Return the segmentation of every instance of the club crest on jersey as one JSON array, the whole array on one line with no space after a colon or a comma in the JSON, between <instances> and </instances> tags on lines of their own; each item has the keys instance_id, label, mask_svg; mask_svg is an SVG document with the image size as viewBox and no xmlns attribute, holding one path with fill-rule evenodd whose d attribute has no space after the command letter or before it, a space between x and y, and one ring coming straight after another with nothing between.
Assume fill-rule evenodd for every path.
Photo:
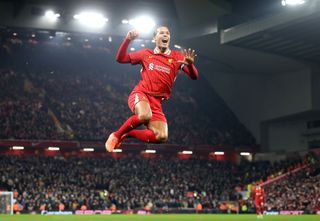
<instances>
[{"instance_id":1,"label":"club crest on jersey","mask_svg":"<svg viewBox=\"0 0 320 221\"><path fill-rule=\"evenodd\" d=\"M173 59L171 58L167 60L169 61L168 62L171 64L173 61Z\"/></svg>"}]
</instances>

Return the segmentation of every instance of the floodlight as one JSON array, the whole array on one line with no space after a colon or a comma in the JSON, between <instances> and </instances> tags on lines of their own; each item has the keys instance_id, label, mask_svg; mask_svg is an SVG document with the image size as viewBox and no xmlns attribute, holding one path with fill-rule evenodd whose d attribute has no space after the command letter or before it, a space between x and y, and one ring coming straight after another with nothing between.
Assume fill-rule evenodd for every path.
<instances>
[{"instance_id":1,"label":"floodlight","mask_svg":"<svg viewBox=\"0 0 320 221\"><path fill-rule=\"evenodd\" d=\"M304 0L282 0L282 5L284 6L291 5L292 6L304 4L306 1Z\"/></svg>"},{"instance_id":2,"label":"floodlight","mask_svg":"<svg viewBox=\"0 0 320 221\"><path fill-rule=\"evenodd\" d=\"M143 33L147 33L151 31L152 31L156 24L154 20L151 18L147 16L142 16L134 19L130 19L129 22L129 24L133 26L134 28Z\"/></svg>"},{"instance_id":3,"label":"floodlight","mask_svg":"<svg viewBox=\"0 0 320 221\"><path fill-rule=\"evenodd\" d=\"M82 12L78 14L76 14L72 17L77 20L82 24L89 27L94 28L102 28L108 20L108 18L104 17L105 16L100 13L94 12Z\"/></svg>"},{"instance_id":4,"label":"floodlight","mask_svg":"<svg viewBox=\"0 0 320 221\"><path fill-rule=\"evenodd\" d=\"M61 16L60 15L59 13L55 13L55 12L51 10L47 10L45 13L45 17L52 21L54 21Z\"/></svg>"},{"instance_id":5,"label":"floodlight","mask_svg":"<svg viewBox=\"0 0 320 221\"><path fill-rule=\"evenodd\" d=\"M125 19L123 19L122 22L122 24L128 24L129 22L129 20Z\"/></svg>"}]
</instances>

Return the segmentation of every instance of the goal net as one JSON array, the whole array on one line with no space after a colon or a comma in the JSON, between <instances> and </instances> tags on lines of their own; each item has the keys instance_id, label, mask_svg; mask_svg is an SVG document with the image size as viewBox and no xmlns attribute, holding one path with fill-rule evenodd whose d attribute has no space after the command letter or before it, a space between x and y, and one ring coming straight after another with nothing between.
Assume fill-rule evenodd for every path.
<instances>
[{"instance_id":1,"label":"goal net","mask_svg":"<svg viewBox=\"0 0 320 221\"><path fill-rule=\"evenodd\" d=\"M13 214L13 192L1 192L0 190L0 214Z\"/></svg>"}]
</instances>

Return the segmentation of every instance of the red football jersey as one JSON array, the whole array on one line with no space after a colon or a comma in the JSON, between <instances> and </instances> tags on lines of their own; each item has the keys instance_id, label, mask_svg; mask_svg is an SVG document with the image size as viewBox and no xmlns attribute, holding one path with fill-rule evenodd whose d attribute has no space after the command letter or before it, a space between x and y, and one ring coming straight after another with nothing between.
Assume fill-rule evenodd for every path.
<instances>
[{"instance_id":1,"label":"red football jersey","mask_svg":"<svg viewBox=\"0 0 320 221\"><path fill-rule=\"evenodd\" d=\"M181 65L178 61L184 61L184 55L178 51L168 50L164 53L161 53L157 48L153 50L145 49L135 52L129 54L132 64L142 64L141 75L141 79L135 89L142 91L153 96L159 96L163 97L167 100L169 98L172 90L173 84L179 71Z\"/></svg>"},{"instance_id":2,"label":"red football jersey","mask_svg":"<svg viewBox=\"0 0 320 221\"><path fill-rule=\"evenodd\" d=\"M254 191L255 201L258 202L263 202L264 198L264 194L265 196L264 191L261 187L260 189L255 189Z\"/></svg>"}]
</instances>

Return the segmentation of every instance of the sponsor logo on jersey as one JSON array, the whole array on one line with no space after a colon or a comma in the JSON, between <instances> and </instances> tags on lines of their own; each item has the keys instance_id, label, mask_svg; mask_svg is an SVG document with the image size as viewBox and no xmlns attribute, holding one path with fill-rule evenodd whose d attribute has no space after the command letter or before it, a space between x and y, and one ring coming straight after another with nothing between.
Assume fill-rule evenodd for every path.
<instances>
[{"instance_id":1,"label":"sponsor logo on jersey","mask_svg":"<svg viewBox=\"0 0 320 221\"><path fill-rule=\"evenodd\" d=\"M167 74L170 74L170 68L163 66L159 65L155 65L154 69L158 71L163 72Z\"/></svg>"},{"instance_id":2,"label":"sponsor logo on jersey","mask_svg":"<svg viewBox=\"0 0 320 221\"><path fill-rule=\"evenodd\" d=\"M170 74L170 68L163 66L152 63L150 63L148 67L148 70L151 71L155 70L158 71L163 72L167 74Z\"/></svg>"}]
</instances>

